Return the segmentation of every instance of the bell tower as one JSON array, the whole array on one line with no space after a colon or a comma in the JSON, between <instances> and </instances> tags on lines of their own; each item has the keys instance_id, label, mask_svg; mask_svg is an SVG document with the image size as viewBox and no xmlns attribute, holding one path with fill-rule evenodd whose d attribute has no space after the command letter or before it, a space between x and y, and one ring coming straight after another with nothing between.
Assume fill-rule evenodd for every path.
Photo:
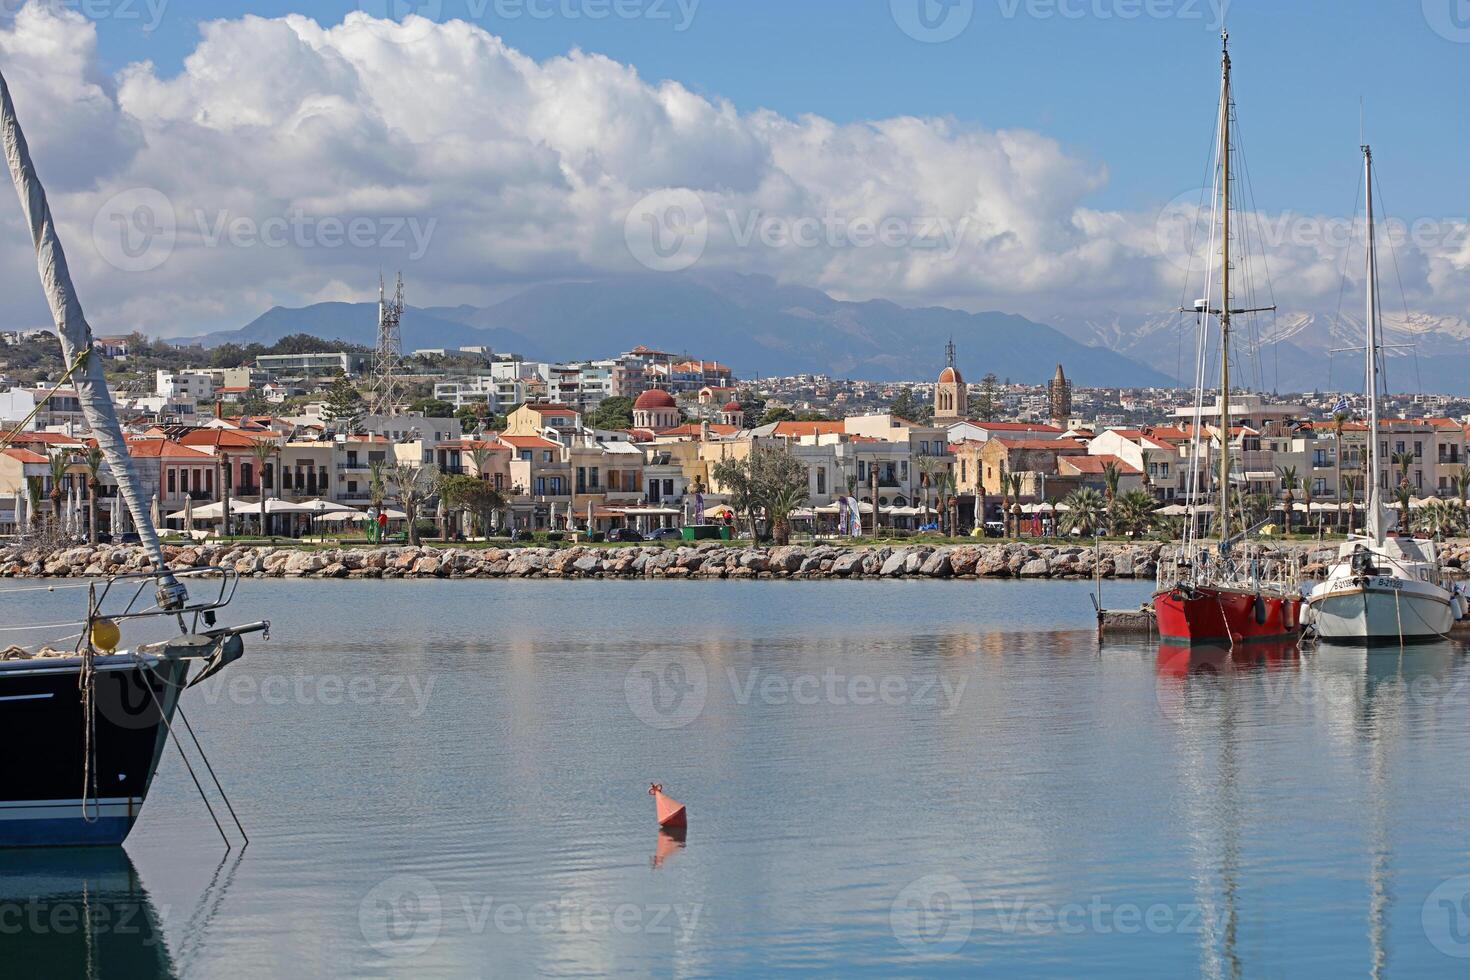
<instances>
[{"instance_id":1,"label":"bell tower","mask_svg":"<svg viewBox=\"0 0 1470 980\"><path fill-rule=\"evenodd\" d=\"M934 416L936 422L961 420L968 416L968 401L966 384L956 365L956 350L952 337L946 347L946 366L940 374L935 386L934 399Z\"/></svg>"}]
</instances>

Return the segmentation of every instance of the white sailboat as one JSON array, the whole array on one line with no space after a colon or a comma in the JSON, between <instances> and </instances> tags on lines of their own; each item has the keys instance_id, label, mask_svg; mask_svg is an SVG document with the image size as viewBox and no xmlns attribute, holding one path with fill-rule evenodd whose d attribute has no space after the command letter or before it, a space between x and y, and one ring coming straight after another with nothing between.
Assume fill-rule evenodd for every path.
<instances>
[{"instance_id":1,"label":"white sailboat","mask_svg":"<svg viewBox=\"0 0 1470 980\"><path fill-rule=\"evenodd\" d=\"M1365 385L1368 403L1368 472L1365 534L1349 536L1323 582L1313 589L1307 599L1308 618L1323 640L1350 643L1397 642L1446 636L1463 607L1451 584L1446 581L1433 542L1414 540L1404 528L1391 538L1387 534L1387 518L1378 479L1379 451L1378 394L1379 312L1373 202L1373 164L1370 146L1362 146L1365 167L1367 252L1366 267L1367 296Z\"/></svg>"}]
</instances>

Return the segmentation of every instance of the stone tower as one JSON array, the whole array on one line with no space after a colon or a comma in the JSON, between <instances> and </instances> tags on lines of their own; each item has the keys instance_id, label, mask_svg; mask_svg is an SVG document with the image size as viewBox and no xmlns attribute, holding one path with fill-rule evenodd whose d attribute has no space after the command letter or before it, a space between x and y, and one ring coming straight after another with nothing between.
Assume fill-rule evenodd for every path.
<instances>
[{"instance_id":1,"label":"stone tower","mask_svg":"<svg viewBox=\"0 0 1470 980\"><path fill-rule=\"evenodd\" d=\"M968 406L967 389L964 379L955 365L955 346L951 338L946 348L946 356L947 366L940 374L935 386L934 401L934 416L936 422L963 420L968 417Z\"/></svg>"},{"instance_id":2,"label":"stone tower","mask_svg":"<svg viewBox=\"0 0 1470 980\"><path fill-rule=\"evenodd\" d=\"M1072 386L1065 376L1062 365L1058 364L1054 377L1049 386L1050 408L1050 415L1053 422L1064 426L1070 418L1072 411Z\"/></svg>"}]
</instances>

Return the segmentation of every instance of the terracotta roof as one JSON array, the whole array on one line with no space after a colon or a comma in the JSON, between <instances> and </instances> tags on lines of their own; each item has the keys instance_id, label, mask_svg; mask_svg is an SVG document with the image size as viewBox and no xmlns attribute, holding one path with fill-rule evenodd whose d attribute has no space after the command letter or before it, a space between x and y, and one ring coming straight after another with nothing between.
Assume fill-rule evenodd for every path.
<instances>
[{"instance_id":1,"label":"terracotta roof","mask_svg":"<svg viewBox=\"0 0 1470 980\"><path fill-rule=\"evenodd\" d=\"M145 439L141 440L128 440L129 455L136 458L185 458L203 461L214 461L214 456L188 447L174 441L163 439Z\"/></svg>"},{"instance_id":2,"label":"terracotta roof","mask_svg":"<svg viewBox=\"0 0 1470 980\"><path fill-rule=\"evenodd\" d=\"M559 444L543 438L534 436L501 436L501 441L507 445L517 449L534 448L557 449L561 448Z\"/></svg>"},{"instance_id":3,"label":"terracotta roof","mask_svg":"<svg viewBox=\"0 0 1470 980\"><path fill-rule=\"evenodd\" d=\"M722 412L727 413L741 412L743 409L740 403L733 398L722 407Z\"/></svg>"},{"instance_id":4,"label":"terracotta roof","mask_svg":"<svg viewBox=\"0 0 1470 980\"><path fill-rule=\"evenodd\" d=\"M1076 451L1085 452L1086 447L1075 440L1069 439L1019 439L996 437L989 441L998 444L1008 449L1057 451Z\"/></svg>"},{"instance_id":5,"label":"terracotta roof","mask_svg":"<svg viewBox=\"0 0 1470 980\"><path fill-rule=\"evenodd\" d=\"M1011 431L1048 432L1062 434L1064 430L1056 426L1045 423L1041 423L981 421L971 419L965 421L972 426L990 431L1000 432Z\"/></svg>"},{"instance_id":6,"label":"terracotta roof","mask_svg":"<svg viewBox=\"0 0 1470 980\"><path fill-rule=\"evenodd\" d=\"M660 437L673 436L699 436L702 430L700 424L694 423L688 423L676 427L656 430L656 435ZM733 426L723 424L711 423L708 428L712 434L725 435L735 434L740 430Z\"/></svg>"},{"instance_id":7,"label":"terracotta roof","mask_svg":"<svg viewBox=\"0 0 1470 980\"><path fill-rule=\"evenodd\" d=\"M845 423L841 421L793 421L778 422L773 431L773 435L788 437L798 437L827 434L841 434L845 432Z\"/></svg>"},{"instance_id":8,"label":"terracotta roof","mask_svg":"<svg viewBox=\"0 0 1470 980\"><path fill-rule=\"evenodd\" d=\"M651 388L639 395L633 406L635 410L669 409L677 407L677 402L668 392L657 388Z\"/></svg>"},{"instance_id":9,"label":"terracotta roof","mask_svg":"<svg viewBox=\"0 0 1470 980\"><path fill-rule=\"evenodd\" d=\"M938 378L937 383L944 384L948 384L952 383L963 384L963 378L959 371L953 367L947 366L941 373Z\"/></svg>"},{"instance_id":10,"label":"terracotta roof","mask_svg":"<svg viewBox=\"0 0 1470 980\"><path fill-rule=\"evenodd\" d=\"M528 403L521 407L539 414L579 414L577 409L573 407L561 404L551 403Z\"/></svg>"},{"instance_id":11,"label":"terracotta roof","mask_svg":"<svg viewBox=\"0 0 1470 980\"><path fill-rule=\"evenodd\" d=\"M3 451L4 455L17 460L25 464L45 464L49 462L47 457L29 450L17 448L8 448Z\"/></svg>"},{"instance_id":12,"label":"terracotta roof","mask_svg":"<svg viewBox=\"0 0 1470 980\"><path fill-rule=\"evenodd\" d=\"M1127 475L1135 475L1140 474L1141 470L1113 455L1105 454L1088 456L1068 457L1062 457L1059 461L1059 467L1064 466L1080 473L1101 474L1109 462L1115 464L1121 473Z\"/></svg>"},{"instance_id":13,"label":"terracotta roof","mask_svg":"<svg viewBox=\"0 0 1470 980\"><path fill-rule=\"evenodd\" d=\"M176 441L185 446L251 450L266 440L247 434L243 430L223 428L207 428L194 430L179 437Z\"/></svg>"}]
</instances>

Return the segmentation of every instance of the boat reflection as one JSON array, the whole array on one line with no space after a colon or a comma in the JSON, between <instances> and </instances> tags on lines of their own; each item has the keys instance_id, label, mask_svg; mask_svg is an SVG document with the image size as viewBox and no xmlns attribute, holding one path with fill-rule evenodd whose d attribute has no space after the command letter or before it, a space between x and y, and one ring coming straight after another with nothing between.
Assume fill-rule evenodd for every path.
<instances>
[{"instance_id":1,"label":"boat reflection","mask_svg":"<svg viewBox=\"0 0 1470 980\"><path fill-rule=\"evenodd\" d=\"M161 917L127 853L119 848L10 851L0 865L0 947L4 952L2 973L12 977L142 978L172 978L178 975L163 932Z\"/></svg>"},{"instance_id":2,"label":"boat reflection","mask_svg":"<svg viewBox=\"0 0 1470 980\"><path fill-rule=\"evenodd\" d=\"M1156 672L1159 677L1183 679L1193 675L1230 673L1264 669L1273 670L1296 664L1300 657L1300 650L1295 639L1276 642L1261 642L1237 645L1233 647L1206 645L1195 646L1166 644L1159 644L1156 662Z\"/></svg>"},{"instance_id":3,"label":"boat reflection","mask_svg":"<svg viewBox=\"0 0 1470 980\"><path fill-rule=\"evenodd\" d=\"M686 846L687 834L687 825L659 829L655 852L651 859L651 866L654 871L662 868L665 862L682 850Z\"/></svg>"}]
</instances>

